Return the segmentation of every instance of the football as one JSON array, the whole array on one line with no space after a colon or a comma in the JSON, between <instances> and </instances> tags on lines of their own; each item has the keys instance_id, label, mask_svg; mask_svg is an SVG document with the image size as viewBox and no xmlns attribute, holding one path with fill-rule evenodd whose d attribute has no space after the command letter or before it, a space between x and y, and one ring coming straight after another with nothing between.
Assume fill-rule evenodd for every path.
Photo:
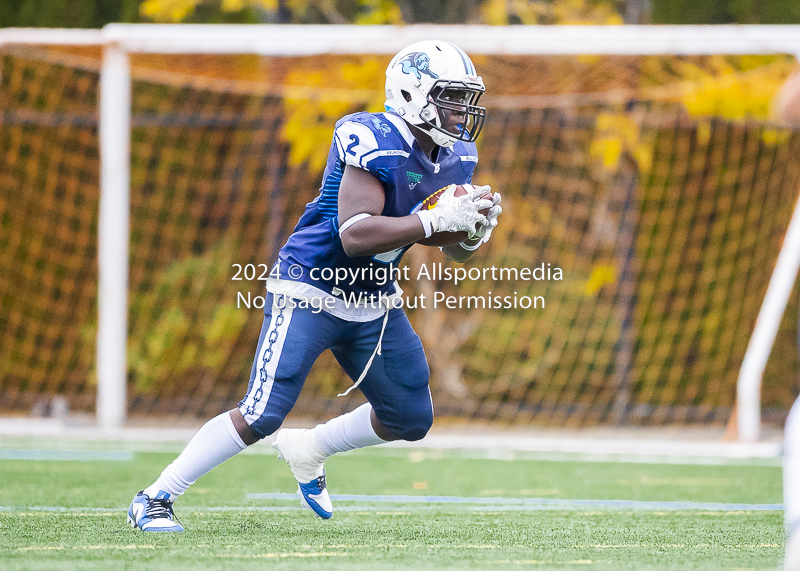
<instances>
[{"instance_id":1,"label":"football","mask_svg":"<svg viewBox=\"0 0 800 571\"><path fill-rule=\"evenodd\" d=\"M448 187L440 189L425 199L422 204L420 210L428 209L432 209L441 195ZM460 196L465 194L473 189L473 185L467 184L463 185L457 185L453 195ZM486 192L479 198L492 200L492 192ZM485 216L489 214L489 209L483 209L478 211Z\"/></svg>"},{"instance_id":2,"label":"football","mask_svg":"<svg viewBox=\"0 0 800 571\"><path fill-rule=\"evenodd\" d=\"M428 246L440 247L457 244L467 239L468 236L466 232L438 232L427 238L418 241L418 243ZM441 195L448 187L440 189L425 199L422 203L420 209L432 209ZM460 196L465 194L473 189L473 185L466 184L464 185L457 185L453 195ZM483 194L480 198L491 200L492 196L491 191ZM478 211L485 216L489 214L489 209L483 209Z\"/></svg>"}]
</instances>

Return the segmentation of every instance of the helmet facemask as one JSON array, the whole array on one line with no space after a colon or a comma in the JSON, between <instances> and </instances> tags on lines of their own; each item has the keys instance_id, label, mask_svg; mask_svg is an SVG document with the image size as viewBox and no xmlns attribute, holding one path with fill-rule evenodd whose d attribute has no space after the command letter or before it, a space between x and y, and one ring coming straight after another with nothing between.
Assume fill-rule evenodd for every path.
<instances>
[{"instance_id":1,"label":"helmet facemask","mask_svg":"<svg viewBox=\"0 0 800 571\"><path fill-rule=\"evenodd\" d=\"M462 81L440 80L435 83L428 93L427 98L427 103L420 112L419 116L432 139L438 146L451 147L456 141L475 142L485 122L486 108L476 105L484 91L483 84L468 84ZM458 124L452 124L454 119L458 120Z\"/></svg>"}]
</instances>

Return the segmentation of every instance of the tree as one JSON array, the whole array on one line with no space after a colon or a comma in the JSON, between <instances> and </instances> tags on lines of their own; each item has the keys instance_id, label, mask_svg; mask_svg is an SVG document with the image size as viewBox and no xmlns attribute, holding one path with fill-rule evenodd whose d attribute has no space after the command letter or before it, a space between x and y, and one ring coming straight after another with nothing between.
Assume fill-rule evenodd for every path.
<instances>
[{"instance_id":1,"label":"tree","mask_svg":"<svg viewBox=\"0 0 800 571\"><path fill-rule=\"evenodd\" d=\"M365 24L412 24L416 23L513 25L518 24L615 24L624 23L695 24L779 24L800 23L800 2L795 0L618 0L1 0L0 5L0 27L99 27L112 22L230 23Z\"/></svg>"},{"instance_id":2,"label":"tree","mask_svg":"<svg viewBox=\"0 0 800 571\"><path fill-rule=\"evenodd\" d=\"M705 0L701 3L694 0L653 0L652 17L653 23L668 24L724 24L728 23L751 24L785 24L800 23L800 3L795 0Z\"/></svg>"}]
</instances>

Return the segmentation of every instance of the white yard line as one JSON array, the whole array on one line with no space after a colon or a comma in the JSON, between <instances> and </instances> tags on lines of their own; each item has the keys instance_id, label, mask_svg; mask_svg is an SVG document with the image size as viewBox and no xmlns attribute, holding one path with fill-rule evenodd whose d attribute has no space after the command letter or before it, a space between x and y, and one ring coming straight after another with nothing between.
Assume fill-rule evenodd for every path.
<instances>
[{"instance_id":1,"label":"white yard line","mask_svg":"<svg viewBox=\"0 0 800 571\"><path fill-rule=\"evenodd\" d=\"M784 509L781 504L743 504L654 501L563 499L533 498L477 497L442 496L375 495L330 494L333 501L394 503L399 504L460 504L479 505L485 508L510 507L517 509L578 509L605 508L627 510L645 510L649 511L668 510L735 511L771 511ZM290 500L299 498L298 494L286 493L250 493L245 497L249 500Z\"/></svg>"},{"instance_id":2,"label":"white yard line","mask_svg":"<svg viewBox=\"0 0 800 571\"><path fill-rule=\"evenodd\" d=\"M713 503L654 501L604 500L529 498L435 496L331 494L331 499L336 502L350 502L358 504L386 504L383 509L391 507L402 510L441 509L443 505L465 507L477 511L505 511L586 510L599 509L645 511L704 511L727 512L754 511L783 511L782 504ZM0 512L74 513L85 513L89 515L111 515L124 514L126 508L106 508L41 506L19 507L0 506ZM191 506L178 506L178 512L191 513L269 511L295 511L303 509L298 506L250 506L195 507ZM247 500L290 501L299 501L299 495L294 493L251 493L246 496ZM336 511L364 511L368 506L350 505L344 506L336 505Z\"/></svg>"},{"instance_id":3,"label":"white yard line","mask_svg":"<svg viewBox=\"0 0 800 571\"><path fill-rule=\"evenodd\" d=\"M132 461L134 456L132 451L125 450L64 450L42 449L15 449L11 448L5 449L0 448L0 460L48 461Z\"/></svg>"}]
</instances>

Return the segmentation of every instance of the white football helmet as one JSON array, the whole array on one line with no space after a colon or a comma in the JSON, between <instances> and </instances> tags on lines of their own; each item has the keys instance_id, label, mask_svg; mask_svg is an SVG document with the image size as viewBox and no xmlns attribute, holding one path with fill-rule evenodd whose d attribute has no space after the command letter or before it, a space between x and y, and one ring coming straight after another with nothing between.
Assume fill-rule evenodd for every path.
<instances>
[{"instance_id":1,"label":"white football helmet","mask_svg":"<svg viewBox=\"0 0 800 571\"><path fill-rule=\"evenodd\" d=\"M485 90L482 78L478 76L472 62L463 50L452 44L442 41L421 41L407 47L394 56L386 70L386 109L399 115L410 124L420 127L429 134L437 146L450 147L458 140L471 142L476 140L484 123L486 109L477 105L479 99ZM460 134L443 129L443 112L465 113L465 122L460 127ZM454 101L442 96L447 92L460 92L464 97L463 101Z\"/></svg>"}]
</instances>

